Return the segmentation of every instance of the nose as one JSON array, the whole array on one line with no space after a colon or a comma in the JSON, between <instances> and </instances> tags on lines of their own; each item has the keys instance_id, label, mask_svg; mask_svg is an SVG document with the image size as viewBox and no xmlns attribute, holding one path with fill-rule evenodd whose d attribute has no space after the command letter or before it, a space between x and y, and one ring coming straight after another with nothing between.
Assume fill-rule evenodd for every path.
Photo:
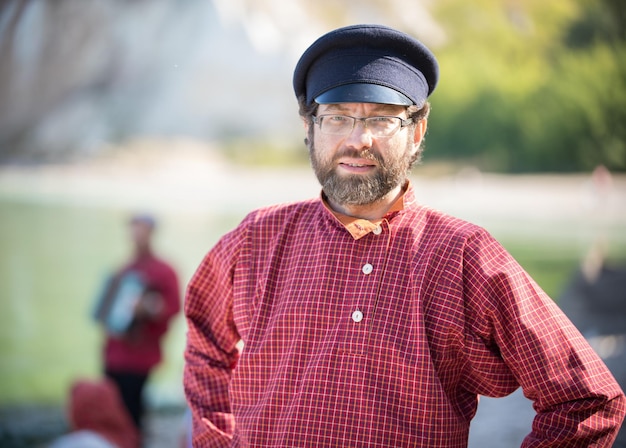
<instances>
[{"instance_id":1,"label":"nose","mask_svg":"<svg viewBox=\"0 0 626 448\"><path fill-rule=\"evenodd\" d=\"M372 144L373 137L371 132L365 125L365 121L361 120L357 120L350 134L346 138L345 143L349 146L357 149L361 149L370 148Z\"/></svg>"}]
</instances>

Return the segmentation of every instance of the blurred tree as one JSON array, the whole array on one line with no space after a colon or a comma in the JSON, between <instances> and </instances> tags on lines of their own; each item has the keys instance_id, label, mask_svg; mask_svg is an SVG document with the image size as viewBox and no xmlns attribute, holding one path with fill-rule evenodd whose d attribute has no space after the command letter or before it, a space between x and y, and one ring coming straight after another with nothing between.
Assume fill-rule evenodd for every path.
<instances>
[{"instance_id":1,"label":"blurred tree","mask_svg":"<svg viewBox=\"0 0 626 448\"><path fill-rule=\"evenodd\" d=\"M486 170L517 172L534 171L572 171L589 170L598 164L605 164L609 169L626 171L626 84L626 48L623 29L624 5L618 1L567 0L560 2L547 2L539 0L494 2L481 0L465 6L454 0L440 2L435 14L448 33L448 44L438 52L442 67L442 84L433 98L434 113L431 120L432 135L428 143L435 148L429 156L435 158L452 158L464 163L471 162Z\"/></svg>"},{"instance_id":2,"label":"blurred tree","mask_svg":"<svg viewBox=\"0 0 626 448\"><path fill-rule=\"evenodd\" d=\"M626 3L621 0L601 0L595 1L585 0L581 0L581 13L579 17L571 23L566 35L565 44L570 48L586 48L591 46L598 41L618 43L626 40Z\"/></svg>"}]
</instances>

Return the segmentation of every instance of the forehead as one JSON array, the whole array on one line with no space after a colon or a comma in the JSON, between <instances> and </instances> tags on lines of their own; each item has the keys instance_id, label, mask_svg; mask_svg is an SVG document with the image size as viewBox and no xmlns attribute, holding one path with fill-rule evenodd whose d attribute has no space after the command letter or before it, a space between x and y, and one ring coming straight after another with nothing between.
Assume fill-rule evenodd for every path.
<instances>
[{"instance_id":1,"label":"forehead","mask_svg":"<svg viewBox=\"0 0 626 448\"><path fill-rule=\"evenodd\" d=\"M398 115L406 111L406 106L372 103L340 103L338 104L322 104L318 106L318 113L337 113L348 114L387 115Z\"/></svg>"},{"instance_id":2,"label":"forehead","mask_svg":"<svg viewBox=\"0 0 626 448\"><path fill-rule=\"evenodd\" d=\"M130 226L131 230L136 231L152 231L154 226L151 223L139 220L135 220L130 223Z\"/></svg>"}]
</instances>

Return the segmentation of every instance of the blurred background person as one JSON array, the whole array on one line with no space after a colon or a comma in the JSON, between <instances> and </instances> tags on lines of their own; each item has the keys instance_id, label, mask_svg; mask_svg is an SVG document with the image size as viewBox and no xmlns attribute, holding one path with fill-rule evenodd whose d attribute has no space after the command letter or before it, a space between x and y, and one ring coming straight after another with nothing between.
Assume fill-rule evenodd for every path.
<instances>
[{"instance_id":1,"label":"blurred background person","mask_svg":"<svg viewBox=\"0 0 626 448\"><path fill-rule=\"evenodd\" d=\"M144 415L144 389L151 372L162 360L162 340L167 331L169 322L180 311L180 294L178 277L172 266L154 254L152 240L156 225L154 217L147 214L135 214L130 221L130 234L134 250L132 259L118 270L107 284L97 312L106 332L103 354L104 372L119 388L124 403L137 429L142 433L142 422Z\"/></svg>"},{"instance_id":2,"label":"blurred background person","mask_svg":"<svg viewBox=\"0 0 626 448\"><path fill-rule=\"evenodd\" d=\"M79 379L73 382L71 387L67 409L67 416L71 432L56 439L48 448L137 448L139 444L139 436L136 428L123 404L117 388L113 382L108 379L96 380Z\"/></svg>"}]
</instances>

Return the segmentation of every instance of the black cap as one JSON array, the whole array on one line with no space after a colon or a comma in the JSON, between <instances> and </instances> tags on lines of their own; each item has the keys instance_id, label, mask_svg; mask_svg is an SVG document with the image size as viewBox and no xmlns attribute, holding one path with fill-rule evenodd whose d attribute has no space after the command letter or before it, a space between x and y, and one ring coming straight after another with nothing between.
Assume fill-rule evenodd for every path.
<instances>
[{"instance_id":1,"label":"black cap","mask_svg":"<svg viewBox=\"0 0 626 448\"><path fill-rule=\"evenodd\" d=\"M314 101L320 104L352 102L363 102L406 105L415 104L421 107L434 89L438 80L438 63L430 50L416 39L403 32L381 25L354 25L337 29L320 37L303 53L294 71L293 85L296 96L305 95L307 105Z\"/></svg>"}]
</instances>

